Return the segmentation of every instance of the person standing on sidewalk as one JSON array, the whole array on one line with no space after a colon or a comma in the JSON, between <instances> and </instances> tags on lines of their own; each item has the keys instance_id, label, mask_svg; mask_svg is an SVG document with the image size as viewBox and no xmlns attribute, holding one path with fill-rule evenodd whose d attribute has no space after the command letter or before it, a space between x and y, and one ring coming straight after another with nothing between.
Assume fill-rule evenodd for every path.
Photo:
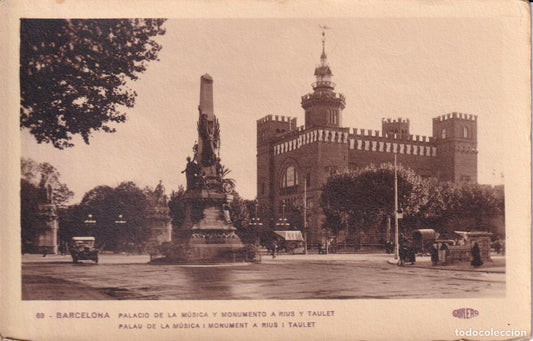
<instances>
[{"instance_id":1,"label":"person standing on sidewalk","mask_svg":"<svg viewBox=\"0 0 533 341\"><path fill-rule=\"evenodd\" d=\"M274 259L276 257L276 253L277 249L278 246L276 241L273 241L272 244L272 258Z\"/></svg>"},{"instance_id":2,"label":"person standing on sidewalk","mask_svg":"<svg viewBox=\"0 0 533 341\"><path fill-rule=\"evenodd\" d=\"M449 251L448 247L446 243L442 243L442 244L439 251L439 259L441 260L442 264L443 265L447 265L447 258Z\"/></svg>"},{"instance_id":3,"label":"person standing on sidewalk","mask_svg":"<svg viewBox=\"0 0 533 341\"><path fill-rule=\"evenodd\" d=\"M401 244L399 250L399 258L398 265L403 266L405 261L408 259L408 249L406 245L405 244Z\"/></svg>"},{"instance_id":4,"label":"person standing on sidewalk","mask_svg":"<svg viewBox=\"0 0 533 341\"><path fill-rule=\"evenodd\" d=\"M480 250L479 246L478 245L476 241L474 244L474 245L471 250L472 259L471 264L472 266L477 267L481 266L483 263L481 259Z\"/></svg>"},{"instance_id":5,"label":"person standing on sidewalk","mask_svg":"<svg viewBox=\"0 0 533 341\"><path fill-rule=\"evenodd\" d=\"M439 245L435 243L431 246L430 250L432 265L435 266L437 265L439 257L438 256L438 249L437 245Z\"/></svg>"},{"instance_id":6,"label":"person standing on sidewalk","mask_svg":"<svg viewBox=\"0 0 533 341\"><path fill-rule=\"evenodd\" d=\"M416 250L415 246L411 244L408 249L408 255L409 261L413 266L416 261Z\"/></svg>"}]
</instances>

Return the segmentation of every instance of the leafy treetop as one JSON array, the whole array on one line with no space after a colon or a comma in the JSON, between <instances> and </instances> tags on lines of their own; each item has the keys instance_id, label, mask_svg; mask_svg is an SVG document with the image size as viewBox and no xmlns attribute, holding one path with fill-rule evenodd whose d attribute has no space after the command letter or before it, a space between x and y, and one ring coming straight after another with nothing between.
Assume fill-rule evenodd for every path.
<instances>
[{"instance_id":1,"label":"leafy treetop","mask_svg":"<svg viewBox=\"0 0 533 341\"><path fill-rule=\"evenodd\" d=\"M137 80L140 73L146 70L148 61L156 60L162 46L151 38L166 33L162 26L165 19L98 19L92 20L22 19L21 24L20 69L21 101L20 126L29 130L39 143L50 143L58 149L73 146L72 137L79 134L88 145L92 131L114 132L115 128L111 127L108 123L120 123L126 121L126 113L122 107L130 108L134 106L136 94L128 85L128 80Z\"/></svg>"}]
</instances>

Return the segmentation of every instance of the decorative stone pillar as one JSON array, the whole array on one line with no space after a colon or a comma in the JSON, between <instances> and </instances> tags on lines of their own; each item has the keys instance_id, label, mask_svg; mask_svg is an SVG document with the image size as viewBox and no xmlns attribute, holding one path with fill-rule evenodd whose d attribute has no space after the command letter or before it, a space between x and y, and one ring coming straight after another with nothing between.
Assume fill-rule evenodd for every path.
<instances>
[{"instance_id":1,"label":"decorative stone pillar","mask_svg":"<svg viewBox=\"0 0 533 341\"><path fill-rule=\"evenodd\" d=\"M167 197L164 192L165 190L161 181L160 181L155 190L153 195L150 199L150 205L147 217L147 223L149 230L149 237L148 244L153 247L160 245L165 242L170 242L171 240L172 230Z\"/></svg>"},{"instance_id":2,"label":"decorative stone pillar","mask_svg":"<svg viewBox=\"0 0 533 341\"><path fill-rule=\"evenodd\" d=\"M39 218L36 230L35 241L34 245L37 247L37 252L49 254L57 254L58 250L58 219L56 211L56 205L52 203L38 204L39 214Z\"/></svg>"}]
</instances>

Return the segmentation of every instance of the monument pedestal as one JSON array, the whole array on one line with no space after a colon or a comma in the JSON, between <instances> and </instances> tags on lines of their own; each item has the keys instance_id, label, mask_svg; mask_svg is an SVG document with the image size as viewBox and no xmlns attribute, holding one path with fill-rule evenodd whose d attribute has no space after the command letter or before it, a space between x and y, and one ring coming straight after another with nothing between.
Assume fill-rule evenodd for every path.
<instances>
[{"instance_id":1,"label":"monument pedestal","mask_svg":"<svg viewBox=\"0 0 533 341\"><path fill-rule=\"evenodd\" d=\"M58 253L58 224L56 210L56 206L53 204L39 204L38 208L39 210L39 222L37 230L36 228L35 244L37 253L56 254Z\"/></svg>"},{"instance_id":2,"label":"monument pedestal","mask_svg":"<svg viewBox=\"0 0 533 341\"><path fill-rule=\"evenodd\" d=\"M174 263L202 264L211 263L246 262L246 254L243 243L235 232L236 228L232 226L229 217L229 211L223 209L227 205L229 196L214 190L204 189L188 190L184 197L186 208L186 217L181 229L177 231L175 240L167 255L167 260Z\"/></svg>"}]
</instances>

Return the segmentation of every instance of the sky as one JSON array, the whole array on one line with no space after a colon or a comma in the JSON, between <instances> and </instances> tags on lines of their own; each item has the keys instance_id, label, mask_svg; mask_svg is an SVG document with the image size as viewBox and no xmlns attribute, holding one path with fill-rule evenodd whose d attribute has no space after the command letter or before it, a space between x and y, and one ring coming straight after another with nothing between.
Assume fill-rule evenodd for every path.
<instances>
[{"instance_id":1,"label":"sky","mask_svg":"<svg viewBox=\"0 0 533 341\"><path fill-rule=\"evenodd\" d=\"M187 182L182 172L197 137L196 126L201 74L209 73L214 79L214 109L221 125L221 159L237 183L237 190L244 198L253 199L256 194L256 121L267 114L298 117L298 125L303 125L303 110L300 105L301 96L311 92L314 68L320 63L321 45L321 24L331 27L326 33L326 51L337 91L346 95L346 107L343 112L343 126L379 130L382 117L409 117L411 134L431 136L432 132L432 118L452 111L478 115L478 182L485 184L503 184L503 165L501 159L505 152L501 139L501 123L506 116L502 85L502 36L496 22L486 18L357 18L331 19L172 19L165 22L166 34L156 39L163 45L158 61L152 62L138 80L129 84L138 92L135 107L129 110L126 123L115 125L117 133L94 132L88 146L80 139L74 139L74 148L58 150L47 144L40 144L25 130L21 131L22 157L53 164L61 174L61 178L75 194L71 203L79 202L85 192L99 185L115 186L124 181L133 181L141 187L154 186L162 180L168 194Z\"/></svg>"}]
</instances>

